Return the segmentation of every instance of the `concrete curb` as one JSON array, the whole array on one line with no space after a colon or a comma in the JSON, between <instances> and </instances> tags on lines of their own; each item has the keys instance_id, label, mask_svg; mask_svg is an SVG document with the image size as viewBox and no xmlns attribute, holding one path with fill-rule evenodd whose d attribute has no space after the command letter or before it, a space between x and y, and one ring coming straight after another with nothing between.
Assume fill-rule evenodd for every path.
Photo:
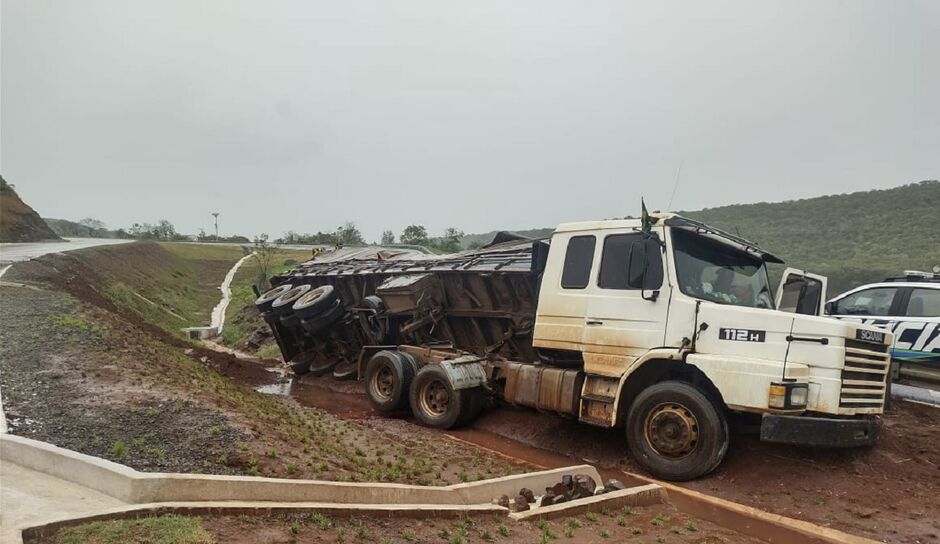
<instances>
[{"instance_id":1,"label":"concrete curb","mask_svg":"<svg viewBox=\"0 0 940 544\"><path fill-rule=\"evenodd\" d=\"M94 490L131 504L126 507L105 511L102 516L146 515L162 508L193 512L226 512L225 508L242 508L252 512L273 508L284 510L330 509L335 512L348 510L403 514L407 510L451 512L493 508L500 513L507 510L488 503L502 495L515 496L522 487L539 490L557 483L563 474L587 474L599 482L601 478L594 466L582 465L437 488L387 483L353 483L229 476L142 473L122 465L15 435L3 434L0 438L0 459L33 470ZM542 509L513 515L518 520L575 514L605 504L641 505L668 502L684 513L774 544L876 544L872 540L763 511L634 474L624 472L624 483L641 488L620 491ZM23 530L25 536L50 525L97 520L97 515L57 521ZM654 501L645 503L628 501Z\"/></svg>"},{"instance_id":2,"label":"concrete curb","mask_svg":"<svg viewBox=\"0 0 940 544\"><path fill-rule=\"evenodd\" d=\"M143 473L119 464L23 437L8 434L0 436L0 459L77 484L132 504L184 501L234 501L313 502L376 504L446 504L463 505L489 503L503 494L515 496L521 488L542 489L558 482L563 474L584 473L601 482L600 475L594 467L587 465L563 468L440 487L433 487L388 483L357 483L233 476L151 473Z\"/></svg>"},{"instance_id":3,"label":"concrete curb","mask_svg":"<svg viewBox=\"0 0 940 544\"><path fill-rule=\"evenodd\" d=\"M878 544L877 541L853 535L833 529L771 513L715 497L632 473L624 472L626 485L657 484L663 488L670 503L683 513L732 529L745 535L760 539L772 544Z\"/></svg>"},{"instance_id":4,"label":"concrete curb","mask_svg":"<svg viewBox=\"0 0 940 544\"><path fill-rule=\"evenodd\" d=\"M510 518L519 521L542 518L551 519L560 517L578 515L590 511L595 511L605 507L612 509L620 508L624 506L649 506L668 502L666 492L661 486L654 484L640 486L617 491L526 511L508 514Z\"/></svg>"}]
</instances>

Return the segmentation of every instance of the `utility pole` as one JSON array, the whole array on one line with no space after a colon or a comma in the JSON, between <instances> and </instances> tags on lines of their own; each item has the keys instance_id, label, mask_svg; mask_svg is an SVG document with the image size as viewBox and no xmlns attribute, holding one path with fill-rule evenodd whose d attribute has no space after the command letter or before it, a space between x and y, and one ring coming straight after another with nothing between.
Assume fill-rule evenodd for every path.
<instances>
[{"instance_id":1,"label":"utility pole","mask_svg":"<svg viewBox=\"0 0 940 544\"><path fill-rule=\"evenodd\" d=\"M221 214L218 212L214 212L210 214L214 217L215 235L217 242L219 238L218 220L218 216Z\"/></svg>"}]
</instances>

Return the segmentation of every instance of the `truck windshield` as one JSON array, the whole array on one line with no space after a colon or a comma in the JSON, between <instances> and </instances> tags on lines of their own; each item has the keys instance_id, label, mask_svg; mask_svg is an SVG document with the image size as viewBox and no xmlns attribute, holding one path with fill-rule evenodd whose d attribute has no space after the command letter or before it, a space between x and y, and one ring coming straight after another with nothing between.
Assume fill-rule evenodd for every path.
<instances>
[{"instance_id":1,"label":"truck windshield","mask_svg":"<svg viewBox=\"0 0 940 544\"><path fill-rule=\"evenodd\" d=\"M733 247L682 229L673 228L672 235L679 287L683 293L696 298L726 304L759 308L773 309L774 305L765 264L760 258Z\"/></svg>"}]
</instances>

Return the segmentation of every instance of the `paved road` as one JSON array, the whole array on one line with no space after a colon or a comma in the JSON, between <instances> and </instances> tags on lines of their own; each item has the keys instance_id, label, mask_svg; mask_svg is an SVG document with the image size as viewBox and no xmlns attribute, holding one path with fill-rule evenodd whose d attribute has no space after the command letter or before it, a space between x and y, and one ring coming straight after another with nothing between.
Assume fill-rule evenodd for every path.
<instances>
[{"instance_id":1,"label":"paved road","mask_svg":"<svg viewBox=\"0 0 940 544\"><path fill-rule=\"evenodd\" d=\"M8 243L0 243L0 267L5 267L13 263L33 259L49 253L62 252L97 246L128 243L133 240L89 238L68 238L63 242Z\"/></svg>"},{"instance_id":2,"label":"paved road","mask_svg":"<svg viewBox=\"0 0 940 544\"><path fill-rule=\"evenodd\" d=\"M66 241L58 242L0 243L0 278L5 274L13 263L25 261L51 253L70 251L98 246L128 243L133 240L86 238L65 238Z\"/></svg>"}]
</instances>

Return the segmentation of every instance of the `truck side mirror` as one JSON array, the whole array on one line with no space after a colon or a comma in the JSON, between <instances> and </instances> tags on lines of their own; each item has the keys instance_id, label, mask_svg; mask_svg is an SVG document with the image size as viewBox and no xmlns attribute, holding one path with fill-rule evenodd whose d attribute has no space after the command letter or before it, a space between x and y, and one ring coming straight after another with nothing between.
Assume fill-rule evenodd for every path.
<instances>
[{"instance_id":1,"label":"truck side mirror","mask_svg":"<svg viewBox=\"0 0 940 544\"><path fill-rule=\"evenodd\" d=\"M833 302L826 302L824 306L824 311L825 315L833 315L834 311L834 306L835 306Z\"/></svg>"}]
</instances>

